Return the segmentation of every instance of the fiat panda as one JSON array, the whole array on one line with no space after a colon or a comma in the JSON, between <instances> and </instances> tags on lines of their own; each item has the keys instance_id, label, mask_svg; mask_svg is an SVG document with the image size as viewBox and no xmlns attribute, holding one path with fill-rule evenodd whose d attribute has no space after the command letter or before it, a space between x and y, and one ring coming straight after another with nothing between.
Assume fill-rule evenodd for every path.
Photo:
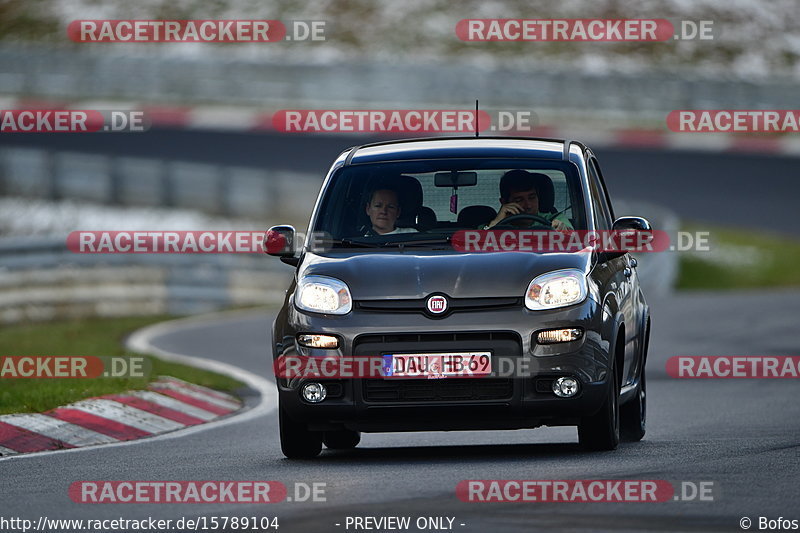
<instances>
[{"instance_id":1,"label":"fiat panda","mask_svg":"<svg viewBox=\"0 0 800 533\"><path fill-rule=\"evenodd\" d=\"M637 442L646 434L646 364L651 315L637 277L637 260L627 251L588 246L577 250L537 250L464 247L464 234L480 237L501 232L506 244L523 232L650 231L650 224L642 217L616 217L596 156L580 142L547 138L415 138L357 146L344 151L334 162L321 187L305 238L288 225L271 227L265 236L267 252L296 270L272 329L272 347L279 401L280 440L283 453L290 458L315 457L325 447L341 450L357 446L362 432L498 430L577 425L579 442L589 450L614 450L621 438ZM314 372L286 372L287 361L297 364ZM340 362L336 372L324 372L321 362ZM342 366L344 361L367 361L367 365Z\"/></svg>"}]
</instances>

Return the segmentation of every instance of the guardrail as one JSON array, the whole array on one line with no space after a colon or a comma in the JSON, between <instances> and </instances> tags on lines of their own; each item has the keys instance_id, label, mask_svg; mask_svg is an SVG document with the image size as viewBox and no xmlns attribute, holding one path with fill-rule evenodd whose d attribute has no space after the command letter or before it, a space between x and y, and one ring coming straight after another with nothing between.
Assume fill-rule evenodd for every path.
<instances>
[{"instance_id":1,"label":"guardrail","mask_svg":"<svg viewBox=\"0 0 800 533\"><path fill-rule=\"evenodd\" d=\"M0 239L0 323L91 316L119 316L157 314L183 315L206 312L238 306L252 306L281 302L292 275L292 269L271 258L252 254L196 255L142 254L117 254L101 255L75 254L67 250L64 237L16 237Z\"/></svg>"},{"instance_id":2,"label":"guardrail","mask_svg":"<svg viewBox=\"0 0 800 533\"><path fill-rule=\"evenodd\" d=\"M209 213L227 216L264 218L265 213L277 220L303 225L308 220L298 220L298 213L310 213L324 176L280 170L263 170L255 168L202 164L175 160L109 156L6 146L0 149L0 195L51 199L86 200L109 205L178 207L196 209Z\"/></svg>"}]
</instances>

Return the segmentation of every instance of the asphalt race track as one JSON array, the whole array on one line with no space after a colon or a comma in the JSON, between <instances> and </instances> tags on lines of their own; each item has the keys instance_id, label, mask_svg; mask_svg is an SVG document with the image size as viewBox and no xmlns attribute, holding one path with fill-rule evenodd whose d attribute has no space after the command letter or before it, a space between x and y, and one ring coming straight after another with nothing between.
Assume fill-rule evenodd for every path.
<instances>
[{"instance_id":1,"label":"asphalt race track","mask_svg":"<svg viewBox=\"0 0 800 533\"><path fill-rule=\"evenodd\" d=\"M179 518L183 516L279 516L282 531L344 531L345 516L452 516L457 531L739 531L740 517L797 518L800 489L796 481L800 470L800 404L795 380L679 380L666 376L665 361L672 355L782 355L796 353L795 319L800 313L800 291L746 292L722 295L694 293L653 300L653 337L648 366L648 432L642 443L622 444L616 452L588 453L579 449L574 428L559 428L498 432L453 432L365 435L356 451L325 451L317 460L289 461L280 454L276 411L252 420L182 436L128 445L0 460L0 476L11 498L3 503L5 516L76 518ZM325 482L326 502L286 502L263 506L233 505L75 504L66 496L70 483L79 480L190 480L278 480L287 485L291 497L294 482ZM610 479L666 479L676 486L683 482L713 481L713 501L645 503L469 503L456 499L455 486L463 479ZM272 313L253 312L182 327L152 340L158 348L223 361L268 377L267 332ZM260 398L249 396L248 405L255 405Z\"/></svg>"}]
</instances>

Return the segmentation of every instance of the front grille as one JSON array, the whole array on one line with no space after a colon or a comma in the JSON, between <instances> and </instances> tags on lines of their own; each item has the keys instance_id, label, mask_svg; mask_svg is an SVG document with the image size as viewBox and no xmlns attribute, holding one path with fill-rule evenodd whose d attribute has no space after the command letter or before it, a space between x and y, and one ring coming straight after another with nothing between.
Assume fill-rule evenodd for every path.
<instances>
[{"instance_id":1,"label":"front grille","mask_svg":"<svg viewBox=\"0 0 800 533\"><path fill-rule=\"evenodd\" d=\"M493 297L491 298L448 298L448 309L445 315L456 312L477 311L482 311L518 307L522 307L522 298L516 297ZM395 299L373 300L359 300L354 302L355 308L372 312L413 313L426 313L426 298L422 299Z\"/></svg>"},{"instance_id":2,"label":"front grille","mask_svg":"<svg viewBox=\"0 0 800 533\"><path fill-rule=\"evenodd\" d=\"M513 392L513 385L511 379L473 378L463 379L407 380L396 379L378 380L363 380L363 393L365 401L372 402L407 402L428 401L433 402L477 400L504 400L511 399Z\"/></svg>"},{"instance_id":3,"label":"front grille","mask_svg":"<svg viewBox=\"0 0 800 533\"><path fill-rule=\"evenodd\" d=\"M360 335L354 339L354 356L379 356L383 354L488 351L495 357L522 356L521 337L514 331L486 331L478 332L389 333ZM362 392L365 401L374 403L387 402L434 402L490 400L510 400L514 394L512 380L506 378L486 377L480 378L407 379L398 378L363 380Z\"/></svg>"},{"instance_id":4,"label":"front grille","mask_svg":"<svg viewBox=\"0 0 800 533\"><path fill-rule=\"evenodd\" d=\"M490 331L488 332L452 332L430 333L396 333L359 335L354 342L355 347L362 347L368 345L395 345L399 343L423 344L444 342L457 344L467 349L476 349L476 343L482 345L487 342L492 343L510 343L516 345L514 352L521 355L521 339L517 333L505 331ZM446 349L454 349L454 346Z\"/></svg>"}]
</instances>

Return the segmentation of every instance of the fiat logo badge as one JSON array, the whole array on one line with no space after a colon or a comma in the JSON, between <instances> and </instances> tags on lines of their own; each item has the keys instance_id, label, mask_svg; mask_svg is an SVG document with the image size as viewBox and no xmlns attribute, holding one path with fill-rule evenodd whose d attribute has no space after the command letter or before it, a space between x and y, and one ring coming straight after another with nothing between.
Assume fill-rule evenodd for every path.
<instances>
[{"instance_id":1,"label":"fiat logo badge","mask_svg":"<svg viewBox=\"0 0 800 533\"><path fill-rule=\"evenodd\" d=\"M427 303L427 309L430 313L435 314L439 314L444 313L447 309L448 305L447 300L444 296L436 295L428 298Z\"/></svg>"}]
</instances>

